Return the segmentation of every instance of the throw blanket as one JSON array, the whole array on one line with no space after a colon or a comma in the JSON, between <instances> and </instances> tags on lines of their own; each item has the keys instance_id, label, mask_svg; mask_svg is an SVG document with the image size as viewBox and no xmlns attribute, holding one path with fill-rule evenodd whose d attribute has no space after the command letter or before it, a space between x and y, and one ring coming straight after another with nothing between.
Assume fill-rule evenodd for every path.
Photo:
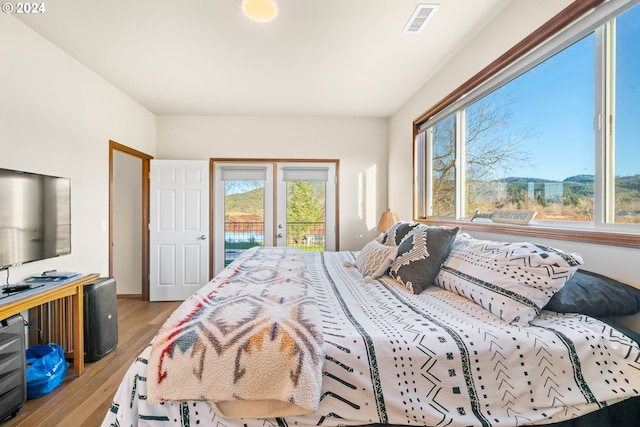
<instances>
[{"instance_id":1,"label":"throw blanket","mask_svg":"<svg viewBox=\"0 0 640 427\"><path fill-rule=\"evenodd\" d=\"M150 402L197 400L206 400L226 418L257 417L276 417L307 414L317 410L320 397L324 353L320 313L306 268L303 254L299 250L283 248L266 250L253 248L242 255L210 283L184 302L165 323L152 344L148 378L148 398Z\"/></svg>"}]
</instances>

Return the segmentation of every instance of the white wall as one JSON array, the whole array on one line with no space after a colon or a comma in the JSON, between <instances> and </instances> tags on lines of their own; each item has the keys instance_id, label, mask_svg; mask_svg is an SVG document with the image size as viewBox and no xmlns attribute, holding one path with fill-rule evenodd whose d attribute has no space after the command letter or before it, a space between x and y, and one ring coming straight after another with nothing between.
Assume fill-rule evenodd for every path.
<instances>
[{"instance_id":1,"label":"white wall","mask_svg":"<svg viewBox=\"0 0 640 427\"><path fill-rule=\"evenodd\" d=\"M375 118L287 117L191 116L158 116L157 121L157 158L168 159L249 158L305 159L312 158L340 160L340 250L359 250L379 233L374 230L377 220L382 211L386 210L388 120Z\"/></svg>"},{"instance_id":2,"label":"white wall","mask_svg":"<svg viewBox=\"0 0 640 427\"><path fill-rule=\"evenodd\" d=\"M515 44L521 40L569 4L569 0L553 2L536 2L518 1L512 2L465 47L404 104L390 119L389 168L389 207L398 213L401 219L411 219L413 210L412 199L412 148L412 124L415 119ZM581 253L585 261L585 268L594 271L611 276L640 287L640 278L636 259L640 259L640 250L620 247L597 245L559 240L540 241L549 245ZM517 236L472 233L474 237L508 241L523 240Z\"/></svg>"},{"instance_id":3,"label":"white wall","mask_svg":"<svg viewBox=\"0 0 640 427\"><path fill-rule=\"evenodd\" d=\"M11 269L11 282L18 281L34 273L49 269L67 270L104 275L108 274L108 256L109 138L149 154L155 153L155 116L98 76L34 32L10 15L0 13L0 167L70 177L72 189L72 254Z\"/></svg>"},{"instance_id":4,"label":"white wall","mask_svg":"<svg viewBox=\"0 0 640 427\"><path fill-rule=\"evenodd\" d=\"M142 273L143 269L142 250L142 222L143 216L141 200L143 196L142 185L142 159L120 151L114 150L113 155L113 211L112 215L113 239L113 251L112 270L116 279L117 293L133 295L142 294Z\"/></svg>"}]
</instances>

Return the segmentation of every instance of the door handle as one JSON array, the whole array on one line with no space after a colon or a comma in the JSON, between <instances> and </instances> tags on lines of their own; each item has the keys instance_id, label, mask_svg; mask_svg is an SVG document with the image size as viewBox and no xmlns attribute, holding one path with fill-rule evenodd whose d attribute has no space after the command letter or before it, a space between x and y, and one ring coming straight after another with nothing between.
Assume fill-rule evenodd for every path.
<instances>
[{"instance_id":1,"label":"door handle","mask_svg":"<svg viewBox=\"0 0 640 427\"><path fill-rule=\"evenodd\" d=\"M202 235L198 238L201 240L206 240L207 238L207 236L203 234L204 235Z\"/></svg>"}]
</instances>

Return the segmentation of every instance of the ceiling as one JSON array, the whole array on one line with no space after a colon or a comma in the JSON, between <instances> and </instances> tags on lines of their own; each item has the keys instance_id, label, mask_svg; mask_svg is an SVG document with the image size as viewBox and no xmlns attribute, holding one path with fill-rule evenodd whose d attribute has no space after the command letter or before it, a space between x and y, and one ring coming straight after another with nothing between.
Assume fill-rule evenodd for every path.
<instances>
[{"instance_id":1,"label":"ceiling","mask_svg":"<svg viewBox=\"0 0 640 427\"><path fill-rule=\"evenodd\" d=\"M277 0L279 13L276 19L268 23L258 23L245 18L240 9L240 0L198 0L178 1L156 0L56 0L45 3L45 14L14 16L156 115L289 115L386 117L391 115L412 95L449 59L508 4L510 0L438 0L439 7L421 33L405 35L402 30L420 0Z\"/></svg>"}]
</instances>

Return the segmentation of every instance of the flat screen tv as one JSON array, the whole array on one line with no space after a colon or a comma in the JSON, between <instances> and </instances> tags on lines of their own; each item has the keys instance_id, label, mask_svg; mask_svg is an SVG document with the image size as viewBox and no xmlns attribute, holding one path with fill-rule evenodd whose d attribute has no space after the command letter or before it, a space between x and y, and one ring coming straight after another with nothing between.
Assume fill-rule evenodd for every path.
<instances>
[{"instance_id":1,"label":"flat screen tv","mask_svg":"<svg viewBox=\"0 0 640 427\"><path fill-rule=\"evenodd\" d=\"M65 178L0 168L0 270L25 263L41 260L71 253L71 229L70 178Z\"/></svg>"}]
</instances>

